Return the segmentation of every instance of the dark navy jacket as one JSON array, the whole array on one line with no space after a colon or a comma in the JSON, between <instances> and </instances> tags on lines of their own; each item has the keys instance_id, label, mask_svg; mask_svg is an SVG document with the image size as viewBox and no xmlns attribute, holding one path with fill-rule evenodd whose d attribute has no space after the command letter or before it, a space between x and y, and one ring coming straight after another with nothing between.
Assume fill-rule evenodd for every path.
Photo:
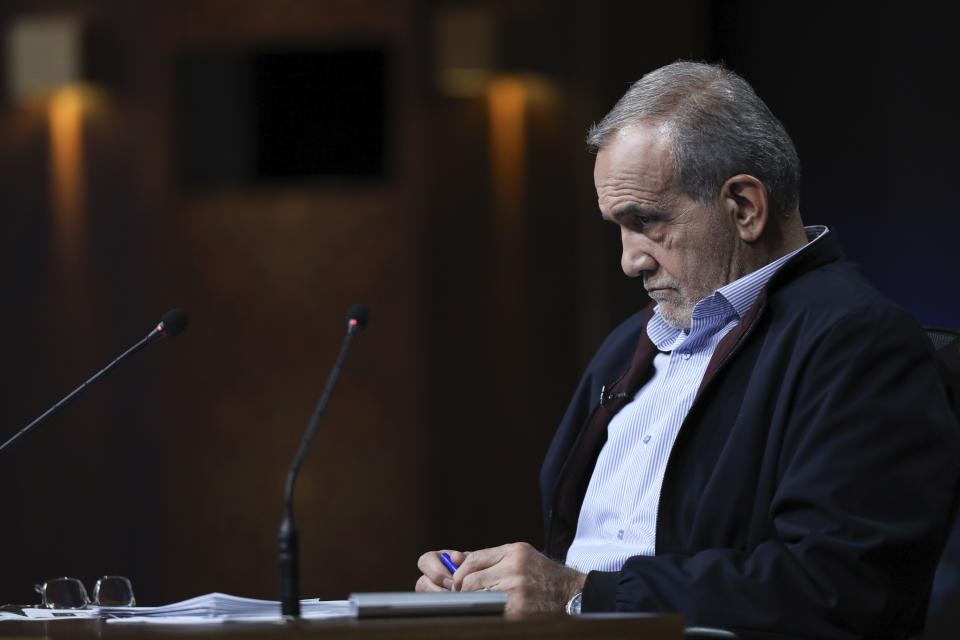
<instances>
[{"instance_id":1,"label":"dark navy jacket","mask_svg":"<svg viewBox=\"0 0 960 640\"><path fill-rule=\"evenodd\" d=\"M618 573L590 572L584 591L584 610L682 612L687 624L726 627L746 637L900 638L921 629L934 570L946 537L960 478L960 429L946 401L930 344L914 319L873 289L843 257L833 232L793 258L772 278L752 308L717 347L689 413L680 430L666 468L659 505L655 556L633 556ZM548 554L562 561L575 533L578 513L610 419L650 377L655 350L644 329L651 310L629 318L606 339L586 371L550 447L540 474Z\"/></svg>"}]
</instances>

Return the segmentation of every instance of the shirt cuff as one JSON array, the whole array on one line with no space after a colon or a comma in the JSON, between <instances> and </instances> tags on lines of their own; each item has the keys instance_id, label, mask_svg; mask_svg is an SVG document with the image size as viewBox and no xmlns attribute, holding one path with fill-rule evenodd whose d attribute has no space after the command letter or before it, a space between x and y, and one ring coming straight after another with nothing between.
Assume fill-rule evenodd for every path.
<instances>
[{"instance_id":1,"label":"shirt cuff","mask_svg":"<svg viewBox=\"0 0 960 640\"><path fill-rule=\"evenodd\" d=\"M620 576L620 572L589 571L583 588L582 607L582 613L610 612L614 611L616 603L616 588Z\"/></svg>"}]
</instances>

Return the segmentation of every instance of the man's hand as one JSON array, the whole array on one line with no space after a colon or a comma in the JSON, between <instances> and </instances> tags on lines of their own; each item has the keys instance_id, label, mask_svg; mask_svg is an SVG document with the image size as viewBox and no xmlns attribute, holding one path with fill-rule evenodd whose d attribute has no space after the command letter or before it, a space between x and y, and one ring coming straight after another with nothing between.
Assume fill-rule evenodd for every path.
<instances>
[{"instance_id":1,"label":"man's hand","mask_svg":"<svg viewBox=\"0 0 960 640\"><path fill-rule=\"evenodd\" d=\"M418 567L423 574L416 583L415 590L419 592L442 591L450 591L453 585L453 576L440 560L440 556L443 552L448 554L455 565L461 565L470 553L452 550L438 550L424 553L418 560Z\"/></svg>"},{"instance_id":2,"label":"man's hand","mask_svg":"<svg viewBox=\"0 0 960 640\"><path fill-rule=\"evenodd\" d=\"M421 556L418 566L424 574L417 583L417 591L440 590L446 585L443 574L450 580L450 589L454 591L482 590L486 588L507 592L506 614L512 616L550 612L563 612L565 603L584 585L586 575L547 558L525 543L515 543L454 556L454 552L447 551L459 568L451 578L439 559L440 552L431 552Z\"/></svg>"}]
</instances>

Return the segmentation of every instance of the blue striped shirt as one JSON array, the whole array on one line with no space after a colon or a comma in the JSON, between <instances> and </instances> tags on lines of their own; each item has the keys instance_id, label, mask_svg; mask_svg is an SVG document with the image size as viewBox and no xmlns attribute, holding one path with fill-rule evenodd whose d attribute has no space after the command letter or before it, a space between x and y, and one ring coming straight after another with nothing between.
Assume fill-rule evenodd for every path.
<instances>
[{"instance_id":1,"label":"blue striped shirt","mask_svg":"<svg viewBox=\"0 0 960 640\"><path fill-rule=\"evenodd\" d=\"M773 274L792 257L807 245L721 288L694 306L689 330L676 329L665 322L656 307L647 327L647 334L658 350L653 362L654 374L629 404L613 417L607 428L607 439L599 455L580 511L576 535L566 557L566 565L584 572L592 570L618 571L629 557L640 555L653 555L655 551L657 510L662 483L668 458L678 432L692 404L698 387L718 343L742 318ZM828 232L826 226L805 227L811 242Z\"/></svg>"}]
</instances>

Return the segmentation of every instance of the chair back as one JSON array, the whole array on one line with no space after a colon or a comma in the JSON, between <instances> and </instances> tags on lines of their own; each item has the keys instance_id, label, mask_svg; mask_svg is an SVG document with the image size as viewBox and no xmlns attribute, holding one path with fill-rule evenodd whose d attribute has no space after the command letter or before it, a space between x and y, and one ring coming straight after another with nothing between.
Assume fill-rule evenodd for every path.
<instances>
[{"instance_id":1,"label":"chair back","mask_svg":"<svg viewBox=\"0 0 960 640\"><path fill-rule=\"evenodd\" d=\"M943 558L938 569L926 632L923 636L925 640L952 640L958 637L958 628L960 628L960 589L957 585L956 575L960 572L960 555L957 551L960 547L960 526L955 524ZM926 334L934 346L941 378L949 401L955 414L960 422L960 330L938 327L925 327Z\"/></svg>"},{"instance_id":2,"label":"chair back","mask_svg":"<svg viewBox=\"0 0 960 640\"><path fill-rule=\"evenodd\" d=\"M950 403L955 415L960 421L960 330L940 327L925 327L926 334L935 348L939 370Z\"/></svg>"}]
</instances>

